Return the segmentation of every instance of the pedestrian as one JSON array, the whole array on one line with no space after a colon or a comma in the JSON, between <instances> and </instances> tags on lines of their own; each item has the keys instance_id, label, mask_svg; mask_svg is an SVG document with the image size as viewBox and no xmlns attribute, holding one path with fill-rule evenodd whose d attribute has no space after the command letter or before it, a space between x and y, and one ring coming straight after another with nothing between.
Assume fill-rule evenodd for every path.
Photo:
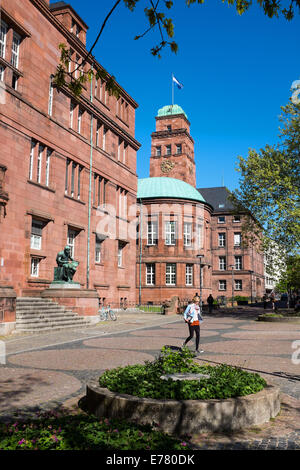
<instances>
[{"instance_id":1,"label":"pedestrian","mask_svg":"<svg viewBox=\"0 0 300 470\"><path fill-rule=\"evenodd\" d=\"M184 313L184 319L187 324L188 322L189 331L189 335L183 343L182 347L185 347L188 342L192 339L195 332L196 338L196 347L195 351L196 355L204 352L203 349L199 350L200 336L200 324L203 320L201 315L199 303L200 303L200 299L197 295L193 299L192 303L188 305Z\"/></svg>"},{"instance_id":2,"label":"pedestrian","mask_svg":"<svg viewBox=\"0 0 300 470\"><path fill-rule=\"evenodd\" d=\"M268 298L267 294L264 294L263 299L263 306L265 310L267 308Z\"/></svg>"},{"instance_id":3,"label":"pedestrian","mask_svg":"<svg viewBox=\"0 0 300 470\"><path fill-rule=\"evenodd\" d=\"M276 301L275 297L275 293L273 291L272 293L271 291L270 298L272 305L272 309L274 312L275 308L275 299Z\"/></svg>"},{"instance_id":4,"label":"pedestrian","mask_svg":"<svg viewBox=\"0 0 300 470\"><path fill-rule=\"evenodd\" d=\"M213 304L214 300L213 295L212 297L211 293L207 299L207 301L209 309L209 313L212 313L213 308Z\"/></svg>"}]
</instances>

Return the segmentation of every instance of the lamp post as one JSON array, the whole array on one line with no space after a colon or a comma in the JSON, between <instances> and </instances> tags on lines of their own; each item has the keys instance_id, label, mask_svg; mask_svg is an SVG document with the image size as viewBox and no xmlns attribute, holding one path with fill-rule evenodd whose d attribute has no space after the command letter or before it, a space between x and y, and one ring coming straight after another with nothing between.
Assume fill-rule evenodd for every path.
<instances>
[{"instance_id":1,"label":"lamp post","mask_svg":"<svg viewBox=\"0 0 300 470\"><path fill-rule=\"evenodd\" d=\"M232 270L232 308L234 304L234 267L236 266L232 265L230 266Z\"/></svg>"},{"instance_id":2,"label":"lamp post","mask_svg":"<svg viewBox=\"0 0 300 470\"><path fill-rule=\"evenodd\" d=\"M202 261L201 261L204 256L203 254L199 254L198 253L197 258L199 258L199 265L200 281L200 311L202 314Z\"/></svg>"},{"instance_id":3,"label":"lamp post","mask_svg":"<svg viewBox=\"0 0 300 470\"><path fill-rule=\"evenodd\" d=\"M251 305L253 302L253 272L255 272L251 270L249 271L250 275L250 279L251 295Z\"/></svg>"}]
</instances>

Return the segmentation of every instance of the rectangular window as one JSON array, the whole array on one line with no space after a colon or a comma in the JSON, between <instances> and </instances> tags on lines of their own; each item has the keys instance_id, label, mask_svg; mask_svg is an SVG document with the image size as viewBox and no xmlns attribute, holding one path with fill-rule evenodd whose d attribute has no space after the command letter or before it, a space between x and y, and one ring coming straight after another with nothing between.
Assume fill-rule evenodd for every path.
<instances>
[{"instance_id":1,"label":"rectangular window","mask_svg":"<svg viewBox=\"0 0 300 470\"><path fill-rule=\"evenodd\" d=\"M73 259L74 258L75 252L75 239L78 233L78 232L69 228L68 230L67 239L67 244L70 248L70 255Z\"/></svg>"},{"instance_id":2,"label":"rectangular window","mask_svg":"<svg viewBox=\"0 0 300 470\"><path fill-rule=\"evenodd\" d=\"M29 170L29 179L32 180L33 178L33 174L34 158L35 150L37 142L34 140L32 140L31 143L30 157Z\"/></svg>"},{"instance_id":3,"label":"rectangular window","mask_svg":"<svg viewBox=\"0 0 300 470\"><path fill-rule=\"evenodd\" d=\"M118 142L117 157L118 161L120 161L121 157L121 151L122 141L119 137Z\"/></svg>"},{"instance_id":4,"label":"rectangular window","mask_svg":"<svg viewBox=\"0 0 300 470\"><path fill-rule=\"evenodd\" d=\"M197 227L197 240L198 248L203 248L203 226L202 224L198 224Z\"/></svg>"},{"instance_id":5,"label":"rectangular window","mask_svg":"<svg viewBox=\"0 0 300 470\"><path fill-rule=\"evenodd\" d=\"M226 257L224 256L220 256L219 259L219 270L226 270Z\"/></svg>"},{"instance_id":6,"label":"rectangular window","mask_svg":"<svg viewBox=\"0 0 300 470\"><path fill-rule=\"evenodd\" d=\"M242 268L242 256L235 256L235 268L233 269L237 270L241 270Z\"/></svg>"},{"instance_id":7,"label":"rectangular window","mask_svg":"<svg viewBox=\"0 0 300 470\"><path fill-rule=\"evenodd\" d=\"M224 233L219 233L218 236L218 246L221 247L225 247L226 243L226 234Z\"/></svg>"},{"instance_id":8,"label":"rectangular window","mask_svg":"<svg viewBox=\"0 0 300 470\"><path fill-rule=\"evenodd\" d=\"M103 133L102 148L104 150L106 150L106 140L107 128L105 127L103 127Z\"/></svg>"},{"instance_id":9,"label":"rectangular window","mask_svg":"<svg viewBox=\"0 0 300 470\"><path fill-rule=\"evenodd\" d=\"M227 286L226 285L226 280L219 280L219 290L222 291L226 291Z\"/></svg>"},{"instance_id":10,"label":"rectangular window","mask_svg":"<svg viewBox=\"0 0 300 470\"><path fill-rule=\"evenodd\" d=\"M39 275L39 267L40 259L38 258L33 258L35 257L31 258L31 276L34 277L38 277Z\"/></svg>"},{"instance_id":11,"label":"rectangular window","mask_svg":"<svg viewBox=\"0 0 300 470\"><path fill-rule=\"evenodd\" d=\"M146 266L146 285L155 285L155 264L153 263L147 263Z\"/></svg>"},{"instance_id":12,"label":"rectangular window","mask_svg":"<svg viewBox=\"0 0 300 470\"><path fill-rule=\"evenodd\" d=\"M95 238L95 261L96 263L100 263L102 260L102 247L103 239L101 239L96 233Z\"/></svg>"},{"instance_id":13,"label":"rectangular window","mask_svg":"<svg viewBox=\"0 0 300 470\"><path fill-rule=\"evenodd\" d=\"M80 135L81 131L82 123L82 118L83 112L81 108L79 106L78 108L78 112L77 127L77 131Z\"/></svg>"},{"instance_id":14,"label":"rectangular window","mask_svg":"<svg viewBox=\"0 0 300 470\"><path fill-rule=\"evenodd\" d=\"M119 241L118 242L118 267L122 267L123 265L124 260L123 259L123 254L124 246L125 246L123 242Z\"/></svg>"},{"instance_id":15,"label":"rectangular window","mask_svg":"<svg viewBox=\"0 0 300 470\"><path fill-rule=\"evenodd\" d=\"M234 289L240 291L242 290L242 280L234 280Z\"/></svg>"},{"instance_id":16,"label":"rectangular window","mask_svg":"<svg viewBox=\"0 0 300 470\"><path fill-rule=\"evenodd\" d=\"M83 169L82 165L81 167L80 165L78 168L78 186L77 199L80 199L81 193L81 173Z\"/></svg>"},{"instance_id":17,"label":"rectangular window","mask_svg":"<svg viewBox=\"0 0 300 470\"><path fill-rule=\"evenodd\" d=\"M238 233L234 233L234 246L241 246L241 234L239 231Z\"/></svg>"},{"instance_id":18,"label":"rectangular window","mask_svg":"<svg viewBox=\"0 0 300 470\"><path fill-rule=\"evenodd\" d=\"M96 145L98 148L100 141L100 139L101 125L99 121L97 122L96 137Z\"/></svg>"},{"instance_id":19,"label":"rectangular window","mask_svg":"<svg viewBox=\"0 0 300 470\"><path fill-rule=\"evenodd\" d=\"M166 285L176 285L176 264L174 263L167 263L166 266Z\"/></svg>"},{"instance_id":20,"label":"rectangular window","mask_svg":"<svg viewBox=\"0 0 300 470\"><path fill-rule=\"evenodd\" d=\"M14 72L12 75L12 88L15 90L17 90L18 86L18 78L19 78Z\"/></svg>"},{"instance_id":21,"label":"rectangular window","mask_svg":"<svg viewBox=\"0 0 300 470\"><path fill-rule=\"evenodd\" d=\"M191 246L192 242L192 223L190 223L184 222L184 230L183 234L184 238L184 246Z\"/></svg>"},{"instance_id":22,"label":"rectangular window","mask_svg":"<svg viewBox=\"0 0 300 470\"><path fill-rule=\"evenodd\" d=\"M182 145L180 144L176 144L176 154L181 154L182 152Z\"/></svg>"},{"instance_id":23,"label":"rectangular window","mask_svg":"<svg viewBox=\"0 0 300 470\"><path fill-rule=\"evenodd\" d=\"M37 165L37 182L40 183L41 183L42 162L43 154L45 148L43 145L39 144L38 156Z\"/></svg>"},{"instance_id":24,"label":"rectangular window","mask_svg":"<svg viewBox=\"0 0 300 470\"><path fill-rule=\"evenodd\" d=\"M47 186L49 186L50 172L50 164L52 151L51 149L47 149L46 158L46 167L45 184Z\"/></svg>"},{"instance_id":25,"label":"rectangular window","mask_svg":"<svg viewBox=\"0 0 300 470\"><path fill-rule=\"evenodd\" d=\"M68 158L66 161L66 165L65 180L65 194L69 193L68 192L68 186L69 182L68 184L69 174L69 166L71 162Z\"/></svg>"},{"instance_id":26,"label":"rectangular window","mask_svg":"<svg viewBox=\"0 0 300 470\"><path fill-rule=\"evenodd\" d=\"M170 222L165 222L165 244L168 245L175 245L176 237L176 222L174 221L168 221Z\"/></svg>"},{"instance_id":27,"label":"rectangular window","mask_svg":"<svg viewBox=\"0 0 300 470\"><path fill-rule=\"evenodd\" d=\"M156 146L156 156L161 156L161 146Z\"/></svg>"},{"instance_id":28,"label":"rectangular window","mask_svg":"<svg viewBox=\"0 0 300 470\"><path fill-rule=\"evenodd\" d=\"M126 164L127 156L128 146L129 145L124 142L123 149L123 163Z\"/></svg>"},{"instance_id":29,"label":"rectangular window","mask_svg":"<svg viewBox=\"0 0 300 470\"><path fill-rule=\"evenodd\" d=\"M0 81L4 81L4 72L5 70L4 66L0 65Z\"/></svg>"},{"instance_id":30,"label":"rectangular window","mask_svg":"<svg viewBox=\"0 0 300 470\"><path fill-rule=\"evenodd\" d=\"M157 235L157 224L156 222L150 221L147 226L147 245L156 245L157 243L158 236Z\"/></svg>"},{"instance_id":31,"label":"rectangular window","mask_svg":"<svg viewBox=\"0 0 300 470\"><path fill-rule=\"evenodd\" d=\"M240 222L240 220L241 220L239 215L235 215L233 218L233 222Z\"/></svg>"},{"instance_id":32,"label":"rectangular window","mask_svg":"<svg viewBox=\"0 0 300 470\"><path fill-rule=\"evenodd\" d=\"M50 78L49 91L48 109L48 112L49 116L52 116L53 100L53 85L52 81L53 77L52 74Z\"/></svg>"},{"instance_id":33,"label":"rectangular window","mask_svg":"<svg viewBox=\"0 0 300 470\"><path fill-rule=\"evenodd\" d=\"M0 57L5 58L6 40L7 30L7 26L5 22L3 21L1 21L0 34Z\"/></svg>"},{"instance_id":34,"label":"rectangular window","mask_svg":"<svg viewBox=\"0 0 300 470\"><path fill-rule=\"evenodd\" d=\"M75 175L76 167L77 167L76 163L72 162L71 177L71 197L74 197L75 187Z\"/></svg>"},{"instance_id":35,"label":"rectangular window","mask_svg":"<svg viewBox=\"0 0 300 470\"><path fill-rule=\"evenodd\" d=\"M11 64L16 68L18 68L19 60L19 48L21 40L21 36L15 32L13 32L12 50L11 59Z\"/></svg>"},{"instance_id":36,"label":"rectangular window","mask_svg":"<svg viewBox=\"0 0 300 470\"><path fill-rule=\"evenodd\" d=\"M73 129L74 118L74 114L75 106L74 102L71 99L70 106L70 128Z\"/></svg>"},{"instance_id":37,"label":"rectangular window","mask_svg":"<svg viewBox=\"0 0 300 470\"><path fill-rule=\"evenodd\" d=\"M187 264L186 267L186 285L188 286L192 286L193 284L193 265L191 264Z\"/></svg>"},{"instance_id":38,"label":"rectangular window","mask_svg":"<svg viewBox=\"0 0 300 470\"><path fill-rule=\"evenodd\" d=\"M166 145L166 155L171 155L171 145Z\"/></svg>"},{"instance_id":39,"label":"rectangular window","mask_svg":"<svg viewBox=\"0 0 300 470\"><path fill-rule=\"evenodd\" d=\"M219 216L218 219L218 223L225 223L225 216Z\"/></svg>"},{"instance_id":40,"label":"rectangular window","mask_svg":"<svg viewBox=\"0 0 300 470\"><path fill-rule=\"evenodd\" d=\"M34 219L32 219L31 236L30 248L38 250L41 250L42 244L42 229L44 225L44 223L38 220Z\"/></svg>"}]
</instances>

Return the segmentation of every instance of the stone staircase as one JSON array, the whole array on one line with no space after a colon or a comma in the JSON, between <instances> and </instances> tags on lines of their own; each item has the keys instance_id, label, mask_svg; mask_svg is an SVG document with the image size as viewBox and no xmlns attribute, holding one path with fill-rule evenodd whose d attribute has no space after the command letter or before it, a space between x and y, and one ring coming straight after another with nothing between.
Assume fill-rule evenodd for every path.
<instances>
[{"instance_id":1,"label":"stone staircase","mask_svg":"<svg viewBox=\"0 0 300 470\"><path fill-rule=\"evenodd\" d=\"M85 328L93 325L92 324L89 318L81 316L69 310L65 307L56 303L53 300L34 297L18 297L16 300L16 332L48 332L70 328Z\"/></svg>"}]
</instances>

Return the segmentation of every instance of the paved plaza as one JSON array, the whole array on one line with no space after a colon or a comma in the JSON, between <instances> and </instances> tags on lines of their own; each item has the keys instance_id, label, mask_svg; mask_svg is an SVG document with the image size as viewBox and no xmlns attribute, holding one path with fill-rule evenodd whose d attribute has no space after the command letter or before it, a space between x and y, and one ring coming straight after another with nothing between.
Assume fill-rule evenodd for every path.
<instances>
[{"instance_id":1,"label":"paved plaza","mask_svg":"<svg viewBox=\"0 0 300 470\"><path fill-rule=\"evenodd\" d=\"M5 421L21 417L34 416L38 410L48 410L62 405L73 410L77 407L78 401L85 396L86 384L89 379L98 377L105 369L152 360L157 357L161 348L166 345L179 347L188 335L187 327L179 315L168 316L144 313L124 313L119 314L117 322L104 322L83 330L58 331L53 333L12 335L4 339L6 352L6 363L0 365L0 420ZM227 363L261 375L269 382L280 387L282 405L280 414L274 419L262 426L230 435L202 434L191 436L191 441L195 449L300 449L300 363L300 324L257 322L258 309L247 309L205 314L205 320L201 326L201 346L204 352L194 360L202 364L212 364ZM191 341L188 345L193 350L195 345Z\"/></svg>"}]
</instances>

